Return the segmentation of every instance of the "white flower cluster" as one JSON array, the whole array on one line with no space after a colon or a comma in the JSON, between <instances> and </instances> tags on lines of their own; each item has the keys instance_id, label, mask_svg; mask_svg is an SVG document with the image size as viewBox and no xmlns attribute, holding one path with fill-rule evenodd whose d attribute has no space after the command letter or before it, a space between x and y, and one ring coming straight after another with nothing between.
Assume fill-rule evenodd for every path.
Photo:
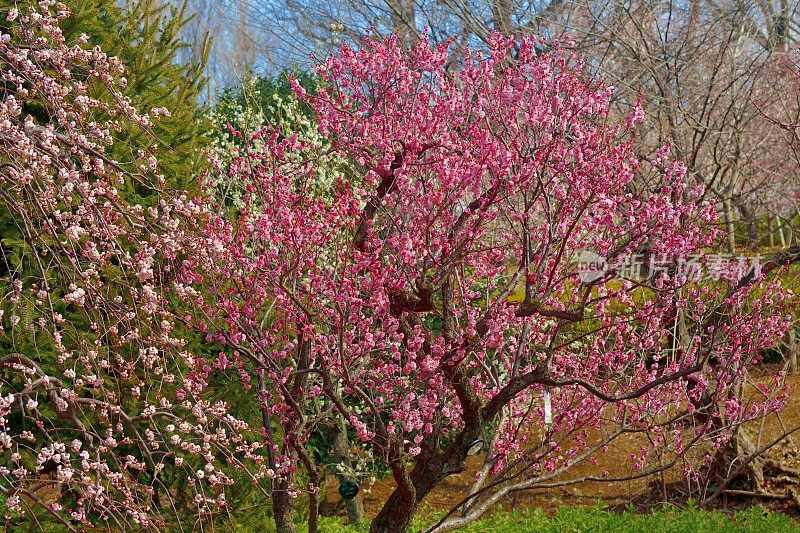
<instances>
[{"instance_id":1,"label":"white flower cluster","mask_svg":"<svg viewBox=\"0 0 800 533\"><path fill-rule=\"evenodd\" d=\"M238 165L237 161L248 161L251 154L263 154L264 137L277 129L283 136L295 135L305 148L296 154L298 164L308 161L312 162L313 183L317 193L323 194L343 171L347 162L333 150L327 137L320 132L318 126L308 112L304 111L302 102L292 93L286 93L276 88L269 94L264 94L263 82L257 77L252 77L239 88L241 99L226 98L211 113L211 119L215 127L216 135L212 142L211 158L215 163L215 172L206 179L220 204L229 204L238 209L244 207L243 195L246 191L246 184L241 180L242 172L230 172L231 168Z\"/></svg>"}]
</instances>

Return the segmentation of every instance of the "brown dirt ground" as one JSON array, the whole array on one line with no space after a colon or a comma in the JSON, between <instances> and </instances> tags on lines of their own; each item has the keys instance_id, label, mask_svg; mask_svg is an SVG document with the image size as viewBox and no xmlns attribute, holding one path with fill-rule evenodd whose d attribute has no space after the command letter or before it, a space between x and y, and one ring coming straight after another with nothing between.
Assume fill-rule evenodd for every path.
<instances>
[{"instance_id":1,"label":"brown dirt ground","mask_svg":"<svg viewBox=\"0 0 800 533\"><path fill-rule=\"evenodd\" d=\"M586 482L566 487L546 490L530 490L507 497L496 509L508 509L516 507L539 507L552 511L561 506L594 505L599 499L611 508L622 509L631 505L643 510L663 504L665 501L661 476L657 475L623 482ZM596 466L584 461L569 471L570 478L607 471L615 478L634 473L627 456L640 448L638 435L625 435L610 446L607 454L599 454ZM462 473L448 477L427 497L420 507L419 513L424 515L447 510L458 504L467 492L481 460L477 457L467 460L467 469ZM777 415L771 415L764 420L762 444L774 439L785 428L800 427L800 375L787 376L787 385L790 395L786 407ZM792 499L778 500L728 497L718 503L721 508L735 508L758 503L800 518L800 510ZM364 498L366 513L370 517L375 515L394 488L394 482L390 476L376 481ZM794 437L769 451L769 457L778 457L800 470L800 456L795 452L794 443L800 444L800 430ZM680 486L684 469L678 465L664 475L666 485ZM331 475L326 483L328 500L335 508L338 498L336 479ZM778 370L778 366L762 365L750 374L768 376ZM678 490L667 493L666 502L679 503L685 500ZM785 492L784 488L768 483L765 488L776 493Z\"/></svg>"}]
</instances>

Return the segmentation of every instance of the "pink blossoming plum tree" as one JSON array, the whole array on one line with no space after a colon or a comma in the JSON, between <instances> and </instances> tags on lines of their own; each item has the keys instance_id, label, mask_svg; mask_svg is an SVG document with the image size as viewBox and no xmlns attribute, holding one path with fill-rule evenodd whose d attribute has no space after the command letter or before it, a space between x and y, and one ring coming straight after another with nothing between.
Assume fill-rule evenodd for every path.
<instances>
[{"instance_id":1,"label":"pink blossoming plum tree","mask_svg":"<svg viewBox=\"0 0 800 533\"><path fill-rule=\"evenodd\" d=\"M232 177L247 184L246 204L234 221L212 216L183 265L180 292L196 311L193 326L230 347L199 369L189 391L199 395L216 369L235 368L259 395L273 479L273 504L278 531L292 531L292 499L304 490L314 497L319 481L307 441L323 418L341 416L389 467L397 487L372 522L372 532L406 531L419 504L446 476L464 471L467 456L479 450L482 461L470 494L431 530L450 530L472 520L505 495L527 489L570 484L580 480L614 480L610 474L571 475L574 465L593 461L620 438L634 438L642 447L629 458L638 478L683 463L692 486L704 493L744 422L763 416L781 405L780 387L759 386L746 396L747 367L786 330L791 295L770 275L799 256L794 248L753 268L741 262L701 265L714 276L702 280L684 261L714 248L719 239L717 213L665 147L652 162L638 160L623 135L642 115L638 108L619 124L608 115L611 88L585 80L580 59L556 44L545 54L535 38L513 40L494 34L488 51L466 51L457 76L447 70L448 45L431 46L423 38L410 52L393 39L366 38L359 49L346 46L318 67L323 88L314 96L295 90L314 108L321 131L331 137L333 149L360 169L357 176L338 177L324 198L312 193L315 164L303 142L268 128L258 133L262 145L231 163ZM582 280L576 263L584 249L605 258L611 267ZM616 265L643 255L647 266L665 264L642 278L624 275Z\"/></svg>"}]
</instances>

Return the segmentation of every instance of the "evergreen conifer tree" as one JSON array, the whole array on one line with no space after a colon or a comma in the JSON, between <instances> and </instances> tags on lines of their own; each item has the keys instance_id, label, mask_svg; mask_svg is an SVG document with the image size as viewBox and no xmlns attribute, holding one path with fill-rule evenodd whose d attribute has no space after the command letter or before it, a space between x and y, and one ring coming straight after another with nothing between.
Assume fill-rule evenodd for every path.
<instances>
[{"instance_id":1,"label":"evergreen conifer tree","mask_svg":"<svg viewBox=\"0 0 800 533\"><path fill-rule=\"evenodd\" d=\"M186 62L179 62L179 55L190 46L182 37L182 31L194 16L187 11L186 2L178 6L156 0L138 0L121 4L114 0L68 0L64 2L71 15L62 23L67 42L74 43L84 34L88 39L86 46L100 46L107 54L118 57L124 65L127 82L125 93L134 109L148 112L154 108L165 108L170 116L163 116L147 131L133 126L117 133L112 156L123 165L135 159L138 151L152 152L171 189L191 189L194 177L201 170L205 150L210 144L208 112L199 102L206 80L204 73L210 40L205 38L199 57ZM14 7L24 11L29 0L0 0L0 29L6 30L5 14ZM26 110L34 115L41 114L35 102L27 102ZM148 196L147 191L138 190L139 195ZM36 116L41 120L48 120L43 116Z\"/></svg>"}]
</instances>

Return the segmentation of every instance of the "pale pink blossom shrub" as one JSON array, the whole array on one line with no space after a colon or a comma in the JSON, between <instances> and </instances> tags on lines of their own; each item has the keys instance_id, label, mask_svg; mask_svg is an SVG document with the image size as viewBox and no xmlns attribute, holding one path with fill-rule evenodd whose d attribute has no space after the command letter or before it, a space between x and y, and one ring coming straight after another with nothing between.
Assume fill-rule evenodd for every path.
<instances>
[{"instance_id":1,"label":"pale pink blossom shrub","mask_svg":"<svg viewBox=\"0 0 800 533\"><path fill-rule=\"evenodd\" d=\"M165 190L151 153L135 154L126 162L113 161L109 155L115 133L123 122L147 130L152 118L137 112L118 90L123 74L120 62L99 49L65 43L59 24L67 14L64 5L44 0L37 9L12 10L7 17L11 34L0 34L0 216L5 224L0 273L0 487L8 507L4 514L17 516L40 504L71 531L91 526L127 529L156 528L178 510L201 521L224 506L230 470L248 461L257 477L261 454L246 438L248 425L230 415L224 402L211 403L190 392L176 398L196 360L183 341L167 294L175 277L175 263L183 256L182 231L191 229L200 208L182 195ZM160 203L148 207L131 203L124 194L134 185L160 191Z\"/></svg>"}]
</instances>

